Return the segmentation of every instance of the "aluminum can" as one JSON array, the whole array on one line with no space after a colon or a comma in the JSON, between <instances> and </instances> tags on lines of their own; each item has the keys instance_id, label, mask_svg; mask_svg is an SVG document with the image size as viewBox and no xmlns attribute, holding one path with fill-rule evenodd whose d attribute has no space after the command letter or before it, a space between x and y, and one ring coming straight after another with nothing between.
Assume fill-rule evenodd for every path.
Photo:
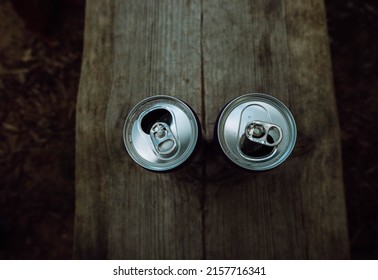
<instances>
[{"instance_id":1,"label":"aluminum can","mask_svg":"<svg viewBox=\"0 0 378 280\"><path fill-rule=\"evenodd\" d=\"M181 166L189 160L197 150L200 143L201 131L198 119L193 110L184 102L174 97L163 95L158 95L144 99L133 108L127 117L124 125L123 136L125 146L128 153L135 162L144 168L153 171L162 172L171 171Z\"/></svg>"},{"instance_id":2,"label":"aluminum can","mask_svg":"<svg viewBox=\"0 0 378 280\"><path fill-rule=\"evenodd\" d=\"M237 166L249 171L263 171L272 169L283 163L288 157L292 151L295 145L297 136L297 131L294 118L288 108L279 100L269 95L261 93L252 93L240 96L232 100L223 108L218 117L215 127L214 136L221 151L226 157L230 161Z\"/></svg>"}]
</instances>

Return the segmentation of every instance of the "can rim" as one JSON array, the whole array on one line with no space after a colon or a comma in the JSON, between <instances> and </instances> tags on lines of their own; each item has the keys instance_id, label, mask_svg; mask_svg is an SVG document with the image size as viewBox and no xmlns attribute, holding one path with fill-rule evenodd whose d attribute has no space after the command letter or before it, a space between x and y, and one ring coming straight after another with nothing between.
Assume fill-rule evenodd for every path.
<instances>
[{"instance_id":1,"label":"can rim","mask_svg":"<svg viewBox=\"0 0 378 280\"><path fill-rule=\"evenodd\" d=\"M123 128L123 139L124 145L129 155L135 163L144 168L151 171L163 172L170 171L176 169L186 162L191 156L196 149L199 138L200 131L198 118L196 116L192 108L180 99L172 96L159 94L147 97L135 104L128 114L125 120ZM145 104L154 99L162 99L174 101L179 103L186 110L186 114L191 117L195 125L193 126L194 140L195 145L189 145L189 147L179 159L173 164L169 166L158 166L150 164L147 164L152 162L148 161L139 156L137 151L132 144L129 148L128 144L133 141L129 137L128 128L130 124L129 119L133 117L133 116L143 104Z\"/></svg>"},{"instance_id":2,"label":"can rim","mask_svg":"<svg viewBox=\"0 0 378 280\"><path fill-rule=\"evenodd\" d=\"M224 155L233 163L242 168L246 170L255 171L264 171L272 169L278 166L282 163L289 157L295 146L297 139L297 128L295 120L292 114L286 105L281 101L275 97L265 93L255 92L245 94L241 95L231 100L225 105L220 114L217 121L216 128L218 143ZM248 98L246 97L258 98L268 100L282 107L282 110L277 108L276 109L284 113L290 121L289 125L291 128L291 135L292 141L285 153L274 162L268 165L264 166L260 166L257 168L247 168L239 163L238 161L234 160L228 155L229 151L224 146L221 142L226 143L225 141L220 141L225 137L221 137L221 123L224 118L228 116L233 109L240 105L238 102L241 99Z\"/></svg>"}]
</instances>

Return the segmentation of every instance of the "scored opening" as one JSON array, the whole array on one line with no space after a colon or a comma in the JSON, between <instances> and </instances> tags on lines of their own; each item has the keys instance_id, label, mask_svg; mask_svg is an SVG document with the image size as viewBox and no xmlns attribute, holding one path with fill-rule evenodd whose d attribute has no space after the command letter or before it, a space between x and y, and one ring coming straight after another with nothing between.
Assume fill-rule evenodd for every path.
<instances>
[{"instance_id":1,"label":"scored opening","mask_svg":"<svg viewBox=\"0 0 378 280\"><path fill-rule=\"evenodd\" d=\"M246 155L250 157L258 158L267 156L273 152L274 148L274 147L264 145L251 141L244 135L243 135L240 140L240 150ZM270 143L274 143L274 141L273 137L269 134L268 133L267 140Z\"/></svg>"},{"instance_id":2,"label":"scored opening","mask_svg":"<svg viewBox=\"0 0 378 280\"><path fill-rule=\"evenodd\" d=\"M143 131L147 134L149 134L152 127L155 123L159 122L163 122L169 125L172 123L172 119L173 119L171 114L168 110L164 109L156 109L146 114L143 118L141 122L141 127Z\"/></svg>"}]
</instances>

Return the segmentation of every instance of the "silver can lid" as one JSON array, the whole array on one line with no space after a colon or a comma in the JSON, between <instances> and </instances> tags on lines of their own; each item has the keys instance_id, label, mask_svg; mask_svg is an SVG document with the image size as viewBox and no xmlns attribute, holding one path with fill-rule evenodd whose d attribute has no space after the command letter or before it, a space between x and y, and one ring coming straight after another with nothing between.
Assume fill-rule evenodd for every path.
<instances>
[{"instance_id":1,"label":"silver can lid","mask_svg":"<svg viewBox=\"0 0 378 280\"><path fill-rule=\"evenodd\" d=\"M178 167L186 161L194 151L198 142L199 134L199 125L196 116L189 106L179 99L170 96L160 95L156 95L145 99L136 105L130 112L125 122L123 134L124 142L127 151L132 159L141 166L152 171L167 171Z\"/></svg>"},{"instance_id":2,"label":"silver can lid","mask_svg":"<svg viewBox=\"0 0 378 280\"><path fill-rule=\"evenodd\" d=\"M222 111L219 117L216 129L217 137L220 146L224 154L235 164L245 169L253 171L262 171L271 169L279 165L286 160L294 148L297 136L297 131L295 121L289 109L279 100L269 95L260 93L251 93L236 98L229 102Z\"/></svg>"}]
</instances>

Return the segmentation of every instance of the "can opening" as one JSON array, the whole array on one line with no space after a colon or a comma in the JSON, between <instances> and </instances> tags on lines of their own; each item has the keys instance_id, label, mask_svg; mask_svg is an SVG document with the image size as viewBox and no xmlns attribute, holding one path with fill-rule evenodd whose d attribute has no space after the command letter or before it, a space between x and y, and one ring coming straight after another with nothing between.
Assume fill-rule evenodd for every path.
<instances>
[{"instance_id":1,"label":"can opening","mask_svg":"<svg viewBox=\"0 0 378 280\"><path fill-rule=\"evenodd\" d=\"M151 131L152 126L158 122L163 122L169 125L171 124L173 119L171 114L168 110L164 109L156 109L146 114L143 118L141 122L141 127L143 131L147 134L150 134L150 129Z\"/></svg>"},{"instance_id":2,"label":"can opening","mask_svg":"<svg viewBox=\"0 0 378 280\"><path fill-rule=\"evenodd\" d=\"M250 157L258 158L267 156L273 152L274 148L275 147L265 145L255 142L251 141L244 135L243 135L240 140L240 150L246 155ZM267 141L270 143L274 143L275 142L273 137L272 137L270 133L269 133L267 137Z\"/></svg>"}]
</instances>

